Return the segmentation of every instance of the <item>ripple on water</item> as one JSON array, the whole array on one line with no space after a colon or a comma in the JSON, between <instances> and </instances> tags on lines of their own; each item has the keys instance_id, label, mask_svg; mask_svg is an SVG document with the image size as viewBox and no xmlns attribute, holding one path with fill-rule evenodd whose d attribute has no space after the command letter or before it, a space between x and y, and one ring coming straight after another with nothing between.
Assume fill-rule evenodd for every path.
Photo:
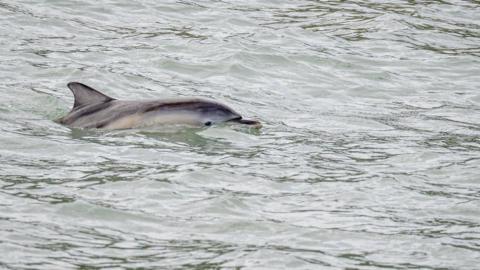
<instances>
[{"instance_id":1,"label":"ripple on water","mask_svg":"<svg viewBox=\"0 0 480 270\"><path fill-rule=\"evenodd\" d=\"M92 1L30 2L1 1L0 12L0 165L0 266L9 269L129 268L236 269L249 268L351 269L475 269L480 262L479 176L480 156L479 4L474 1L439 1L421 2L301 1L286 3L271 1L226 2L222 1L140 1L96 3ZM82 81L118 99L142 99L181 96L202 96L221 100L250 118L259 119L264 125L260 131L224 126L201 129L94 131L70 129L51 121L69 111L73 97L64 84L70 81Z\"/></svg>"}]
</instances>

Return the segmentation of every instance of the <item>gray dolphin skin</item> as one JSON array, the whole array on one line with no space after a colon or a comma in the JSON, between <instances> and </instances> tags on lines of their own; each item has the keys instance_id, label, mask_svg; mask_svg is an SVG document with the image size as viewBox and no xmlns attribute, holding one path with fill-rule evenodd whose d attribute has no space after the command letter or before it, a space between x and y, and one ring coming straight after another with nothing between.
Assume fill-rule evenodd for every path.
<instances>
[{"instance_id":1,"label":"gray dolphin skin","mask_svg":"<svg viewBox=\"0 0 480 270\"><path fill-rule=\"evenodd\" d=\"M67 85L74 95L74 104L72 109L67 115L56 120L56 122L70 127L81 128L114 129L144 128L165 125L178 125L209 126L220 123L237 123L246 125L257 128L262 127L259 121L243 119L241 115L229 107L218 102L202 98L161 99L157 100L135 101L123 101L112 98L84 84L76 82L71 82Z\"/></svg>"}]
</instances>

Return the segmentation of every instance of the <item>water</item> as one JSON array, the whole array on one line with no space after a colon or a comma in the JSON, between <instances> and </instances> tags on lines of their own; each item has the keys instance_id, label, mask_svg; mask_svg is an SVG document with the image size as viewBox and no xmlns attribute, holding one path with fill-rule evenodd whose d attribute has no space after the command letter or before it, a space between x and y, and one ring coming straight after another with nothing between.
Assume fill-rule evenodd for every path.
<instances>
[{"instance_id":1,"label":"water","mask_svg":"<svg viewBox=\"0 0 480 270\"><path fill-rule=\"evenodd\" d=\"M0 0L0 269L442 269L479 269L480 252L480 6L476 1L211 1L20 1ZM222 101L249 118L259 119L265 127L259 131L220 126L204 129L183 129L172 132L120 131L101 132L70 129L51 121L68 112L74 100L65 83L79 80L119 99L142 99L185 96L204 96Z\"/></svg>"}]
</instances>

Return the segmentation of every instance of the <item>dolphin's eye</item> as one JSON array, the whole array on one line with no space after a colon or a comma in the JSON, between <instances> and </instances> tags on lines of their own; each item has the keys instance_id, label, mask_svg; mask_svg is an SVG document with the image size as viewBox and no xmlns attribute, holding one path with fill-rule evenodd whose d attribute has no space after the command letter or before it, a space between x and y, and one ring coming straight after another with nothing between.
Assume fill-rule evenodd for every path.
<instances>
[{"instance_id":1,"label":"dolphin's eye","mask_svg":"<svg viewBox=\"0 0 480 270\"><path fill-rule=\"evenodd\" d=\"M210 121L208 121L203 124L206 126L211 126L212 124L212 122Z\"/></svg>"}]
</instances>

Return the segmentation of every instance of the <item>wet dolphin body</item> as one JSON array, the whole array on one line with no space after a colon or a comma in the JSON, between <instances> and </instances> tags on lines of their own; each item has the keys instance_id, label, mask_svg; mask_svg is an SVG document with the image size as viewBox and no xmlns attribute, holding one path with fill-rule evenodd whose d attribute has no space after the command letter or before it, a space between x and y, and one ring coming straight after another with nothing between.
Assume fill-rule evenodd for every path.
<instances>
[{"instance_id":1,"label":"wet dolphin body","mask_svg":"<svg viewBox=\"0 0 480 270\"><path fill-rule=\"evenodd\" d=\"M199 98L168 99L144 101L122 101L109 97L90 87L81 83L71 81L68 85L74 96L74 105L71 111L65 116L56 120L57 122L71 127L84 128L115 129L119 129L138 128L172 124L182 124L200 126L209 126L216 123L233 122L248 125L255 127L261 127L258 121L242 119L242 116L227 106L212 100Z\"/></svg>"}]
</instances>

